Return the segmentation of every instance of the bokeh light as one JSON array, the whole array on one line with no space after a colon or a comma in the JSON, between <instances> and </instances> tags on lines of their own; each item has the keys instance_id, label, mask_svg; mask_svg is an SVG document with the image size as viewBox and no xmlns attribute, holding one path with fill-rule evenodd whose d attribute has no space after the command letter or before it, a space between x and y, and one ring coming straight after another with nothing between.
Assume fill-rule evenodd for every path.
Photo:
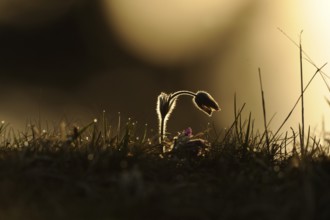
<instances>
[{"instance_id":1,"label":"bokeh light","mask_svg":"<svg viewBox=\"0 0 330 220\"><path fill-rule=\"evenodd\" d=\"M213 115L216 122L224 128L233 121L233 96L237 94L239 104L247 103L246 110L252 112L257 127L262 128L262 110L258 74L258 66L262 71L268 118L277 113L270 127L276 129L286 116L299 96L299 49L277 29L283 29L294 41L299 42L299 33L303 30L302 38L303 48L319 67L330 60L330 56L327 51L330 46L330 28L327 22L330 18L330 4L325 0L298 0L286 1L254 0L244 1L206 0L156 1L152 0L46 1L37 0L29 1L17 0L13 1L5 0L0 3L0 27L2 31L1 40L1 69L3 82L10 79L1 91L3 104L6 108L2 109L3 120L20 120L32 112L37 112L41 105L45 116L53 117L65 114L77 116L77 112L94 119L96 112L102 112L105 108L109 113L121 111L141 121L156 126L155 99L161 91L170 92L181 89L209 91L219 103L223 112ZM324 116L326 125L330 123L329 108L324 97L330 97L323 80L317 76L306 93L306 122L319 131ZM179 100L184 103L177 110L177 129L197 125L201 128L206 124L205 118L197 112L187 111L188 100ZM304 60L305 84L309 80L316 68ZM299 125L300 116L297 108L286 128ZM43 103L38 94L42 89ZM326 66L323 70L326 74L330 68ZM17 30L9 33L8 28Z\"/></svg>"}]
</instances>

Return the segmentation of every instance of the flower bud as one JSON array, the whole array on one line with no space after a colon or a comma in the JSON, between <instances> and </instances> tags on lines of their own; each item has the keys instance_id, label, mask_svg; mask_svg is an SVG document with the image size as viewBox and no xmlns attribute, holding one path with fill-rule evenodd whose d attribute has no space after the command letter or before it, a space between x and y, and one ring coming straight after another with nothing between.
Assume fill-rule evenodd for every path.
<instances>
[{"instance_id":1,"label":"flower bud","mask_svg":"<svg viewBox=\"0 0 330 220\"><path fill-rule=\"evenodd\" d=\"M218 105L218 104L210 94L204 91L198 91L196 94L196 95L193 100L193 101L197 108L198 108L205 113L210 116L211 116L213 111L219 111L221 110Z\"/></svg>"}]
</instances>

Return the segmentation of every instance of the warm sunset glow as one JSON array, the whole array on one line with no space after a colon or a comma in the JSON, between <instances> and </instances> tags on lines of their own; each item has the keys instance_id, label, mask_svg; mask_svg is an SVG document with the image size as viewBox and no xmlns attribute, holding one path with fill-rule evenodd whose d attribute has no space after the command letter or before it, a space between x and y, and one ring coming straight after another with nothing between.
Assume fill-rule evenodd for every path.
<instances>
[{"instance_id":1,"label":"warm sunset glow","mask_svg":"<svg viewBox=\"0 0 330 220\"><path fill-rule=\"evenodd\" d=\"M237 0L233 1L203 0L205 1L189 0L183 0L179 1L173 0L165 1L143 0L137 0L133 1L127 0L103 0L105 7L105 11L110 21L109 22L117 32L118 36L126 48L148 60L158 63L170 63L184 61L190 58L195 57L199 54L204 53L211 49L213 44L217 42L219 37L223 35L236 18L237 15L247 3L243 3Z\"/></svg>"},{"instance_id":2,"label":"warm sunset glow","mask_svg":"<svg viewBox=\"0 0 330 220\"><path fill-rule=\"evenodd\" d=\"M111 28L115 30L119 39L129 51L152 63L169 64L184 62L201 57L209 53L216 53L203 69L190 69L191 74L202 75L209 78L213 89L219 93L226 108L222 114L232 114L233 95L235 91L242 102L247 102L249 110L258 118L262 114L257 73L257 68L261 67L266 89L266 101L269 115L277 114L272 126L276 128L286 116L299 96L299 49L277 29L282 29L298 43L300 31L304 30L302 37L303 48L319 67L330 60L328 50L330 46L330 28L328 24L330 17L330 4L327 0L308 1L310 0L279 1L227 1L208 0L204 1L167 1L137 0L133 2L128 0L103 0ZM306 117L308 123L320 130L322 115L325 115L326 121L330 122L327 116L330 110L324 99L329 93L321 78L317 77L306 93ZM315 67L304 61L305 85L315 71ZM298 107L287 126L296 126L300 117ZM230 122L231 118L225 119L221 115L218 120ZM255 123L262 125L261 119ZM326 65L323 71L329 70Z\"/></svg>"},{"instance_id":3,"label":"warm sunset glow","mask_svg":"<svg viewBox=\"0 0 330 220\"><path fill-rule=\"evenodd\" d=\"M41 219L267 219L330 219L330 30L330 0L0 0L0 220Z\"/></svg>"},{"instance_id":4,"label":"warm sunset glow","mask_svg":"<svg viewBox=\"0 0 330 220\"><path fill-rule=\"evenodd\" d=\"M89 74L82 71L90 71L88 83L77 84L75 94L86 91L86 100L99 103L94 106L103 105L105 100L114 100L110 105L116 105L115 112L120 111L128 106L122 100L128 99L137 100L142 96L157 94L161 91L186 89L193 90L206 89L215 96L222 108L222 112L214 117L222 127L232 123L233 115L233 97L235 92L240 103L247 102L246 109L252 112L257 127L262 127L262 111L257 67L260 67L263 77L268 118L277 113L271 128L276 129L286 116L299 96L299 49L277 29L279 28L286 32L294 41L299 42L299 33L303 30L302 38L303 48L319 67L330 60L330 25L330 3L326 0L294 0L290 1L252 0L245 1L205 0L169 0L165 1L145 0L100 0L99 3L75 0L67 1L49 1L33 0L28 2L20 0L5 0L0 2L0 26L12 28L20 31L3 39L3 44L9 48L3 51L6 64L12 62L12 66L2 70L2 74L12 75L13 71L23 75L38 71L44 75L57 68L52 74L60 74L63 70L62 61L68 65L67 73L56 79L63 79L73 73L71 68L75 68L75 78ZM305 104L306 123L320 131L323 115L326 121L325 125L330 124L329 107L324 98L330 95L322 79L318 75L305 94ZM26 103L38 103L30 85L26 88L16 85L5 91L12 96L5 96L8 108L3 109L3 119L10 120L20 117L9 115L22 109L35 113L35 107L28 108ZM79 112L91 112L88 108L89 104L72 102L61 98L61 102L68 103L66 109L79 109ZM92 69L99 68L98 64L89 70L82 65L92 63L91 58L112 64L103 71ZM304 60L305 85L315 71L315 67ZM121 90L120 84L130 82L130 90L139 92L128 92L119 97L112 91ZM51 94L68 94L67 92L43 87L44 93L48 100L54 100ZM285 128L298 125L300 118L298 107ZM51 104L44 107L44 115L59 115ZM139 114L150 118L141 120L150 121L152 110L147 114L135 108L131 115ZM156 75L160 71L169 72L173 75L165 80ZM78 60L74 65L72 59L86 53L86 60ZM106 89L111 81L121 82L113 85L111 93ZM73 19L72 26L67 26L66 16ZM131 62L129 56L138 61L136 67ZM147 98L148 106L152 106L152 99ZM325 73L329 72L329 65L323 69ZM143 85L148 82L142 91L138 82ZM49 68L41 69L47 61ZM17 113L22 119L27 116ZM70 50L74 51L72 55L67 55ZM89 97L91 90L95 97ZM58 105L59 111L64 107ZM73 100L75 95L67 99ZM31 53L36 53L32 59ZM22 101L16 103L16 98ZM41 78L39 74L36 79Z\"/></svg>"}]
</instances>

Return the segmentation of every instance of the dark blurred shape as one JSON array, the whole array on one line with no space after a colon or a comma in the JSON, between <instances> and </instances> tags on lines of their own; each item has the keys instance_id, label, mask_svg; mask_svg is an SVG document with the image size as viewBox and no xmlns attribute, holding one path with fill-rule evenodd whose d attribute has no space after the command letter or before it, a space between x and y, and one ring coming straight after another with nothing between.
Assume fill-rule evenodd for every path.
<instances>
[{"instance_id":1,"label":"dark blurred shape","mask_svg":"<svg viewBox=\"0 0 330 220\"><path fill-rule=\"evenodd\" d=\"M14 79L28 83L38 83L40 82L51 85L55 84L60 87L78 81L85 76L91 64L88 61L88 54L80 33L71 16L67 18L52 24L53 25L25 31L8 28L1 28L0 33L0 69L2 76L8 79Z\"/></svg>"},{"instance_id":2,"label":"dark blurred shape","mask_svg":"<svg viewBox=\"0 0 330 220\"><path fill-rule=\"evenodd\" d=\"M245 4L234 3L238 6L232 7L231 17L225 22L225 26L220 28L216 26L218 17L212 18L210 23L195 32L194 25L189 18L194 16L194 10L200 9L195 5L186 17L191 32L185 32L185 28L181 25L182 37L179 32L170 37L176 43L185 41L188 33L198 33L197 42L194 46L194 36L190 36L189 44L179 45L173 44L166 53L156 48L157 63L148 49L148 56L140 53L134 52L118 32L114 22L109 22L111 10L105 12L102 2L97 0L53 1L34 0L29 3L24 2L18 9L13 4L19 5L24 0L16 0L11 2L7 0L0 3L0 11L13 11L8 15L0 15L0 62L1 82L7 85L0 88L0 98L4 101L0 114L5 120L14 121L16 125L24 125L24 118L34 117L40 111L44 118L50 120L60 118L64 116L88 120L95 117L104 109L112 115L114 120L118 111L122 111L122 115L139 120L142 124L147 123L152 124L153 129L157 127L156 102L157 95L162 91L167 92L185 89L196 91L202 89L207 90L214 94L216 101L222 95L218 93L218 88L209 88L211 84L217 78L218 72L208 69L209 64L215 61L215 57L223 57L231 48L232 42L240 38L242 20L252 9L251 4ZM178 107L176 113L176 119L169 123L170 131L181 130L185 127L197 127L197 130L203 129L207 123L204 117L199 114L197 110L188 112L184 104L191 105L190 100L181 99L182 104ZM174 55L179 47L180 56ZM213 15L217 14L217 8L213 8ZM153 40L154 45L158 45L157 38ZM165 35L160 42L167 41ZM138 35L143 37L146 32L142 32ZM215 1L211 0L212 4L219 4ZM207 10L203 11L207 17Z\"/></svg>"},{"instance_id":3,"label":"dark blurred shape","mask_svg":"<svg viewBox=\"0 0 330 220\"><path fill-rule=\"evenodd\" d=\"M55 22L68 14L76 7L81 4L87 1L83 0L28 0L30 1L22 0L1 0L0 5L0 25L11 26L20 29L29 29L46 25L50 23Z\"/></svg>"}]
</instances>

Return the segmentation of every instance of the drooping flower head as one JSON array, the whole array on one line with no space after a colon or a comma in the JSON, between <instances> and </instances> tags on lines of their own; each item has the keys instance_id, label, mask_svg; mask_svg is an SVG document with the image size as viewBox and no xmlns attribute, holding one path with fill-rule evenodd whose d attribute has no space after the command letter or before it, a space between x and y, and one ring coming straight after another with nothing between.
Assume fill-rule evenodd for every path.
<instances>
[{"instance_id":1,"label":"drooping flower head","mask_svg":"<svg viewBox=\"0 0 330 220\"><path fill-rule=\"evenodd\" d=\"M211 116L213 112L214 111L218 111L222 110L220 109L218 104L210 94L204 91L198 91L193 99L193 101L197 108L198 108L209 116Z\"/></svg>"}]
</instances>

